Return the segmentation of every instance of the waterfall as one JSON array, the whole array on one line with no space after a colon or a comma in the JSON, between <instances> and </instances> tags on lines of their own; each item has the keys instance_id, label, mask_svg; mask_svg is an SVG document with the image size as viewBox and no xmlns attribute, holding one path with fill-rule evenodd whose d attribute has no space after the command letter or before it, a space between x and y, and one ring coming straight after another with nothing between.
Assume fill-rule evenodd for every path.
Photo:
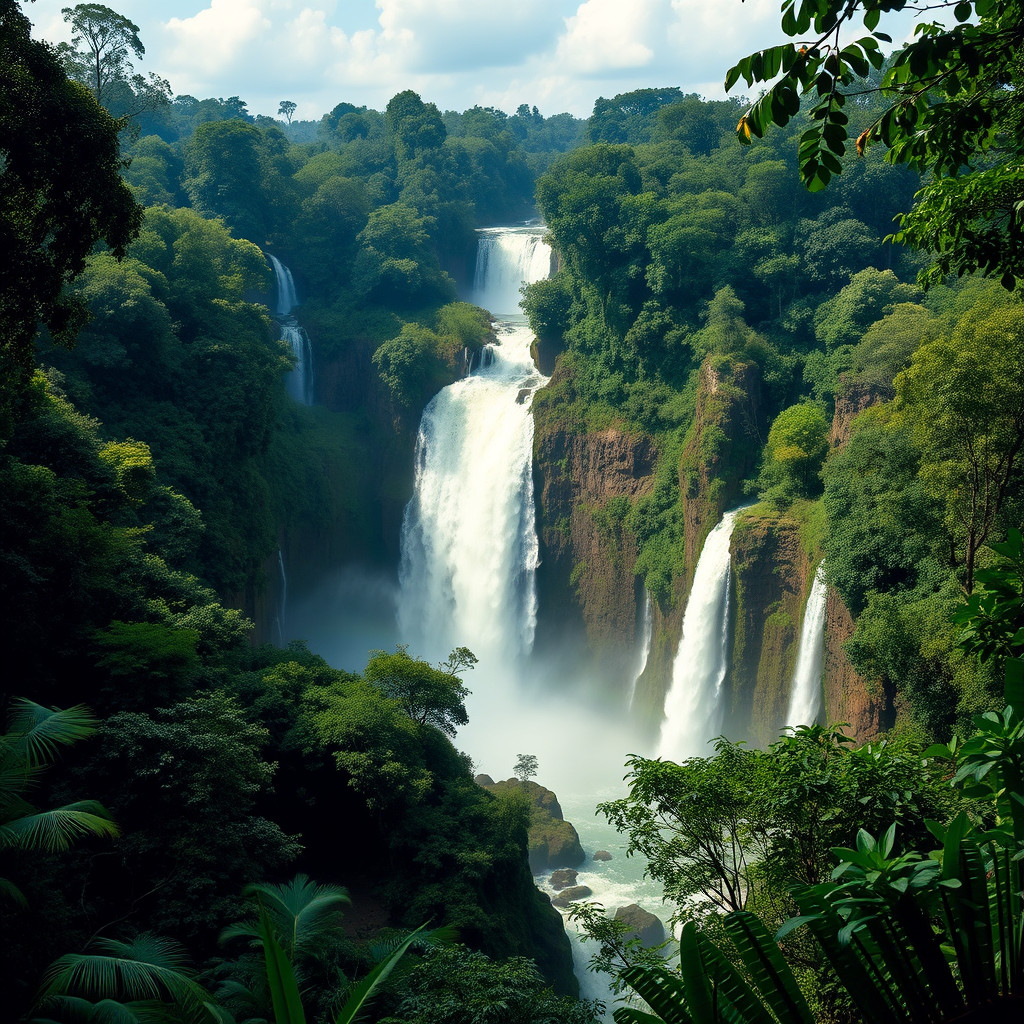
<instances>
[{"instance_id":1,"label":"waterfall","mask_svg":"<svg viewBox=\"0 0 1024 1024\"><path fill-rule=\"evenodd\" d=\"M706 539L698 561L684 616L681 639L673 665L672 679L665 703L665 714L658 746L658 756L677 761L690 757L711 755L707 743L719 733L722 720L719 696L728 665L728 636L730 565L730 544L733 527L740 508L726 513Z\"/></svg>"},{"instance_id":2,"label":"waterfall","mask_svg":"<svg viewBox=\"0 0 1024 1024\"><path fill-rule=\"evenodd\" d=\"M789 726L817 724L822 708L822 691L821 682L824 654L826 598L826 587L824 575L824 561L817 568L805 608L796 664L791 687L790 703L786 721Z\"/></svg>"},{"instance_id":3,"label":"waterfall","mask_svg":"<svg viewBox=\"0 0 1024 1024\"><path fill-rule=\"evenodd\" d=\"M473 290L473 301L497 316L515 315L519 313L520 289L523 284L541 280L549 276L551 267L551 249L543 239L545 229L533 227L481 229L478 233L479 238Z\"/></svg>"},{"instance_id":4,"label":"waterfall","mask_svg":"<svg viewBox=\"0 0 1024 1024\"><path fill-rule=\"evenodd\" d=\"M536 369L529 350L534 339L523 315L517 314L520 285L548 275L551 252L542 240L543 228L481 230L479 240L474 301L504 316L494 324L499 343L488 347L476 371L436 394L422 415L416 446L414 495L405 511L401 541L398 611L399 633L418 654L437 660L457 645L469 646L485 666L509 666L521 662L532 648L537 611L534 579L539 549L535 526L532 469L533 422L530 408L533 392L547 381Z\"/></svg>"},{"instance_id":5,"label":"waterfall","mask_svg":"<svg viewBox=\"0 0 1024 1024\"><path fill-rule=\"evenodd\" d=\"M301 404L310 405L314 404L314 390L312 352L308 336L292 313L297 303L294 281L291 271L274 256L267 254L275 274L277 299L275 317L281 331L281 336L288 344L296 358L296 365L286 379L286 388L291 397Z\"/></svg>"},{"instance_id":6,"label":"waterfall","mask_svg":"<svg viewBox=\"0 0 1024 1024\"><path fill-rule=\"evenodd\" d=\"M633 675L629 698L629 706L632 707L635 697L637 683L646 668L649 657L653 631L652 616L652 605L650 593L645 587L644 594L641 633L641 640L637 667Z\"/></svg>"},{"instance_id":7,"label":"waterfall","mask_svg":"<svg viewBox=\"0 0 1024 1024\"><path fill-rule=\"evenodd\" d=\"M276 622L279 646L285 646L285 638L288 590L287 578L282 551L278 547L277 555L281 592Z\"/></svg>"}]
</instances>

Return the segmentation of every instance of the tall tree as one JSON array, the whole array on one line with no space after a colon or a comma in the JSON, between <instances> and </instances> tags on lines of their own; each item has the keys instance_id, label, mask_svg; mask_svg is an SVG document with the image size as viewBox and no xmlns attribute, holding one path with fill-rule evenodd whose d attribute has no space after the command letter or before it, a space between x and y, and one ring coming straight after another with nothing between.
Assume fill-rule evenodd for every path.
<instances>
[{"instance_id":1,"label":"tall tree","mask_svg":"<svg viewBox=\"0 0 1024 1024\"><path fill-rule=\"evenodd\" d=\"M945 524L952 558L964 567L964 587L969 594L973 589L976 552L989 538L1019 486L1021 474L1020 462L1024 441L1024 312L1017 303L963 318L951 335L924 342L915 354L910 367L895 379L897 403L921 452L920 477L931 494L945 505Z\"/></svg>"},{"instance_id":2,"label":"tall tree","mask_svg":"<svg viewBox=\"0 0 1024 1024\"><path fill-rule=\"evenodd\" d=\"M278 114L284 116L289 125L297 107L295 102L288 100L282 100L279 105Z\"/></svg>"},{"instance_id":3,"label":"tall tree","mask_svg":"<svg viewBox=\"0 0 1024 1024\"><path fill-rule=\"evenodd\" d=\"M0 250L6 254L0 265L0 376L10 384L0 402L0 434L5 434L33 365L33 341L41 320L59 342L71 341L86 318L85 303L63 289L82 269L97 239L104 239L118 258L140 228L142 212L120 174L122 167L118 143L118 124L82 87L69 81L52 49L30 38L30 24L14 0L0 0L0 121L3 127L3 154L0 167Z\"/></svg>"},{"instance_id":4,"label":"tall tree","mask_svg":"<svg viewBox=\"0 0 1024 1024\"><path fill-rule=\"evenodd\" d=\"M113 82L127 78L133 67L132 54L139 59L143 57L145 49L139 37L139 27L124 16L103 5L91 3L62 9L63 18L72 27L72 45L61 50L70 73L87 82L98 103L104 103L104 92Z\"/></svg>"}]
</instances>

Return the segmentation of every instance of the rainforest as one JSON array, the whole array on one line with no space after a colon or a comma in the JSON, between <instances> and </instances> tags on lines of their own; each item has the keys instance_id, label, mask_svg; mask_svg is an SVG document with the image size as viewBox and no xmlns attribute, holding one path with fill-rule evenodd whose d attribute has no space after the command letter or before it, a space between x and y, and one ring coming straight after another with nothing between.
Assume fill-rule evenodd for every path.
<instances>
[{"instance_id":1,"label":"rainforest","mask_svg":"<svg viewBox=\"0 0 1024 1024\"><path fill-rule=\"evenodd\" d=\"M0 690L0 940L5 1020L49 1022L492 1024L931 1024L1018 1021L1024 1005L1024 254L1020 0L941 3L911 41L893 46L884 20L907 0L784 0L784 42L721 69L730 99L653 86L595 99L591 116L478 106L448 111L408 88L379 110L342 101L316 120L251 114L245 100L176 95L162 78L131 73L144 47L131 20L99 3L64 9L74 42L54 46L31 35L32 4L0 0L0 605L6 665Z\"/></svg>"}]
</instances>

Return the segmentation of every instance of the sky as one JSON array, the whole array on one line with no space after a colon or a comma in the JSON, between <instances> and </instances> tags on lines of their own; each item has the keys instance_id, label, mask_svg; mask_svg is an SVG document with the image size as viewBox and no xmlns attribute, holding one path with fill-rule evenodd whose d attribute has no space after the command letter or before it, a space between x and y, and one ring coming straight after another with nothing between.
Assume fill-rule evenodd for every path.
<instances>
[{"instance_id":1,"label":"sky","mask_svg":"<svg viewBox=\"0 0 1024 1024\"><path fill-rule=\"evenodd\" d=\"M676 86L709 99L722 99L725 70L750 52L782 41L778 0L267 0L116 0L108 5L137 24L147 54L135 71L154 72L169 81L174 95L191 94L198 98L240 96L253 114L276 116L282 99L296 102L295 119L317 120L341 101L383 110L391 96L410 87L441 109L464 110L477 104L512 112L525 102L547 116L565 111L589 117L595 100L639 88ZM37 0L23 5L36 37L56 43L71 38L60 12L72 0Z\"/></svg>"}]
</instances>

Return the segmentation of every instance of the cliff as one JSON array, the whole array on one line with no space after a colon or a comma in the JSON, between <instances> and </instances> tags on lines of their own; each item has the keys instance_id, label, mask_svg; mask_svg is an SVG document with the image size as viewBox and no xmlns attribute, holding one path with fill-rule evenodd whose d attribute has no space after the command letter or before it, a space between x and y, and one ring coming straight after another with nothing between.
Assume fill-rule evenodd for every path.
<instances>
[{"instance_id":1,"label":"cliff","mask_svg":"<svg viewBox=\"0 0 1024 1024\"><path fill-rule=\"evenodd\" d=\"M855 623L842 598L830 587L828 591L826 610L826 626L824 710L826 723L848 723L849 733L859 742L870 741L892 725L895 719L894 694L887 691L881 682L864 679L851 664L844 645L853 635ZM875 384L843 380L837 396L830 438L832 447L842 447L849 439L853 420L862 410L891 398L891 392Z\"/></svg>"},{"instance_id":2,"label":"cliff","mask_svg":"<svg viewBox=\"0 0 1024 1024\"><path fill-rule=\"evenodd\" d=\"M623 691L634 657L642 608L637 600L635 578L636 540L624 521L633 500L651 491L657 451L652 437L613 426L595 432L561 420L540 419L534 439L534 471L541 567L538 573L538 598L542 613L537 630L536 649L541 655L585 663L607 687ZM559 366L555 377L566 372Z\"/></svg>"},{"instance_id":3,"label":"cliff","mask_svg":"<svg viewBox=\"0 0 1024 1024\"><path fill-rule=\"evenodd\" d=\"M761 748L776 739L785 724L804 611L817 558L807 550L801 536L801 524L795 517L760 506L739 517L731 539L732 574L731 661L723 687L725 706L724 732L732 739L742 739Z\"/></svg>"},{"instance_id":4,"label":"cliff","mask_svg":"<svg viewBox=\"0 0 1024 1024\"><path fill-rule=\"evenodd\" d=\"M531 814L528 834L529 846L528 860L531 870L537 874L561 868L573 868L584 862L585 856L577 832L572 824L564 820L556 794L531 780L521 781L516 778L495 782L487 775L477 775L475 782L494 794L523 793L530 802Z\"/></svg>"},{"instance_id":5,"label":"cliff","mask_svg":"<svg viewBox=\"0 0 1024 1024\"><path fill-rule=\"evenodd\" d=\"M671 682L673 660L679 644L685 607L702 545L725 511L741 501L742 482L756 468L764 433L760 370L757 365L728 357L707 357L699 372L694 418L678 465L679 501L683 525L684 573L675 579L670 599L652 602L652 645L646 668L637 683L635 705L652 730L660 718L665 697Z\"/></svg>"},{"instance_id":6,"label":"cliff","mask_svg":"<svg viewBox=\"0 0 1024 1024\"><path fill-rule=\"evenodd\" d=\"M846 723L849 727L846 731L859 743L869 742L893 725L895 718L894 695L880 682L868 680L858 674L849 661L844 645L853 634L855 623L843 600L831 586L827 593L826 616L826 638L824 672L824 708L826 723Z\"/></svg>"}]
</instances>

